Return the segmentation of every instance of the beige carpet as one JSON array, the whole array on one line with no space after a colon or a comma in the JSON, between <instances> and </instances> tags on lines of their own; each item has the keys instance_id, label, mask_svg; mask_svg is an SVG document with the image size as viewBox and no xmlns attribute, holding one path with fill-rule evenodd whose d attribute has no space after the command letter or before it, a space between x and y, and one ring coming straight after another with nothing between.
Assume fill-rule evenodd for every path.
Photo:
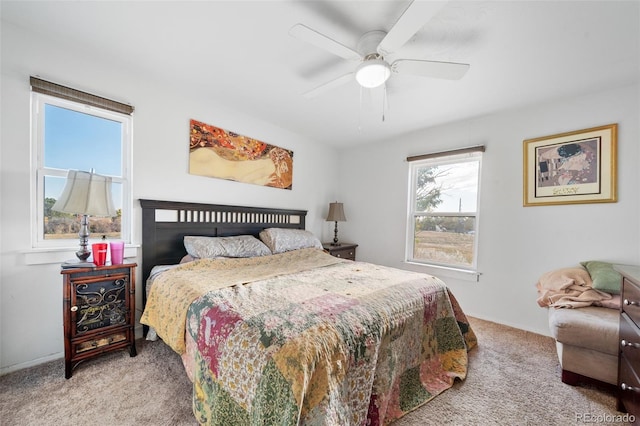
<instances>
[{"instance_id":1,"label":"beige carpet","mask_svg":"<svg viewBox=\"0 0 640 426\"><path fill-rule=\"evenodd\" d=\"M69 380L64 380L64 362L59 360L0 377L0 424L4 426L31 425L38 426L101 425L196 425L191 409L191 387L178 356L162 342L148 342L140 340L138 344L138 356L131 359L126 351L120 351L80 365ZM591 423L605 423L609 425L629 424L615 421L622 413L617 412L615 397L606 391L587 387L573 387L562 384L553 339L485 321L469 318L479 341L479 346L470 353L470 370L466 381L458 383L429 403L396 422L393 426L456 425L564 425Z\"/></svg>"}]
</instances>

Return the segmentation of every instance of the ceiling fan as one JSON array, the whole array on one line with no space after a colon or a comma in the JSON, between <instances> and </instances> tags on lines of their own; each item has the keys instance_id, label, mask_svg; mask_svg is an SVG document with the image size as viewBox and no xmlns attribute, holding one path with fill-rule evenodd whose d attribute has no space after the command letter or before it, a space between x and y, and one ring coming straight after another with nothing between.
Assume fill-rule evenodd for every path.
<instances>
[{"instance_id":1,"label":"ceiling fan","mask_svg":"<svg viewBox=\"0 0 640 426\"><path fill-rule=\"evenodd\" d=\"M400 48L435 15L444 7L447 1L436 1L414 0L409 5L394 25L388 32L378 30L365 33L360 39L355 50L305 25L299 23L293 26L289 32L291 36L325 50L342 58L359 62L354 71L327 82L303 94L303 96L310 98L347 83L354 78L363 88L371 88L382 86L388 80L392 73L403 73L435 78L455 80L462 78L471 66L469 64L412 59L398 59L390 63L384 58Z\"/></svg>"}]
</instances>

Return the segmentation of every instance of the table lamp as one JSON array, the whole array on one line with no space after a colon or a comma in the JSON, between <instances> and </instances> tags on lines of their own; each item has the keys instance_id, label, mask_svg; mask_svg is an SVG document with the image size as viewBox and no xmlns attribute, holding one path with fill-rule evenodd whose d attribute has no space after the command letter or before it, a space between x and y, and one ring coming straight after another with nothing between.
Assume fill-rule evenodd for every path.
<instances>
[{"instance_id":1,"label":"table lamp","mask_svg":"<svg viewBox=\"0 0 640 426\"><path fill-rule=\"evenodd\" d=\"M339 246L338 239L338 221L342 221L346 222L346 218L344 212L343 205L342 203L334 202L335 203L330 203L328 217L327 215L326 221L335 221L334 236L333 243L330 244L334 246Z\"/></svg>"},{"instance_id":2,"label":"table lamp","mask_svg":"<svg viewBox=\"0 0 640 426\"><path fill-rule=\"evenodd\" d=\"M76 252L76 256L83 262L90 256L91 251L87 249L89 236L88 215L97 216L111 217L117 214L112 200L111 189L112 178L96 174L93 171L89 172L83 171L69 170L65 186L61 195L52 207L53 210L65 213L76 214L82 215L80 231L79 230L80 246L80 250Z\"/></svg>"}]
</instances>

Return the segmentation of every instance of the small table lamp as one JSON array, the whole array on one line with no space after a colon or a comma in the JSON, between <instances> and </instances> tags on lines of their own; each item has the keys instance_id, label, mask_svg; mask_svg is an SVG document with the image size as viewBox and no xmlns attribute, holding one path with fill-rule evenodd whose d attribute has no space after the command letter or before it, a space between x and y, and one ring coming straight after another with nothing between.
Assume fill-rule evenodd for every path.
<instances>
[{"instance_id":1,"label":"small table lamp","mask_svg":"<svg viewBox=\"0 0 640 426\"><path fill-rule=\"evenodd\" d=\"M68 173L66 184L61 195L52 207L52 209L63 213L78 214L82 215L81 227L79 232L80 242L80 250L76 252L76 256L82 261L86 261L92 252L87 249L89 236L88 215L109 217L117 214L112 200L111 189L112 178L100 175L90 172L71 170Z\"/></svg>"},{"instance_id":2,"label":"small table lamp","mask_svg":"<svg viewBox=\"0 0 640 426\"><path fill-rule=\"evenodd\" d=\"M338 242L338 221L342 221L346 222L346 218L344 213L343 204L341 203L336 202L330 203L329 212L326 221L335 221L334 236L333 242L331 245L337 246L341 245Z\"/></svg>"}]
</instances>

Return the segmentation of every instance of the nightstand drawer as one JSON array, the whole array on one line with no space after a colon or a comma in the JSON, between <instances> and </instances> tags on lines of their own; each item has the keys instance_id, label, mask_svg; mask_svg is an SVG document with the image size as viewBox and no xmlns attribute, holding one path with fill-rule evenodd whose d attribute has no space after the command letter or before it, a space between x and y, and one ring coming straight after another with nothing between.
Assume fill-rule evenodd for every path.
<instances>
[{"instance_id":1,"label":"nightstand drawer","mask_svg":"<svg viewBox=\"0 0 640 426\"><path fill-rule=\"evenodd\" d=\"M129 345L131 332L130 330L125 330L101 336L94 336L89 339L85 339L74 341L72 344L72 353L74 358L80 355L84 355L93 356L95 351L99 353L108 350L115 349L115 347L125 347Z\"/></svg>"},{"instance_id":2,"label":"nightstand drawer","mask_svg":"<svg viewBox=\"0 0 640 426\"><path fill-rule=\"evenodd\" d=\"M640 330L631 320L627 314L623 313L620 318L620 327L619 332L620 346L623 356L629 361L631 365L639 367L638 373L640 370Z\"/></svg>"},{"instance_id":3,"label":"nightstand drawer","mask_svg":"<svg viewBox=\"0 0 640 426\"><path fill-rule=\"evenodd\" d=\"M618 390L620 400L623 404L627 412L635 414L640 413L640 380L627 360L623 357L620 358L619 381L620 385Z\"/></svg>"},{"instance_id":4,"label":"nightstand drawer","mask_svg":"<svg viewBox=\"0 0 640 426\"><path fill-rule=\"evenodd\" d=\"M356 249L358 246L357 244L347 243L343 243L339 245L333 245L329 243L324 243L323 248L332 256L344 259L355 261L356 257Z\"/></svg>"},{"instance_id":5,"label":"nightstand drawer","mask_svg":"<svg viewBox=\"0 0 640 426\"><path fill-rule=\"evenodd\" d=\"M349 249L341 249L333 250L331 254L336 257L341 258L352 260L355 260L355 251L354 247Z\"/></svg>"},{"instance_id":6,"label":"nightstand drawer","mask_svg":"<svg viewBox=\"0 0 640 426\"><path fill-rule=\"evenodd\" d=\"M638 326L640 326L640 288L631 281L625 277L623 280L622 293L622 310L627 313L633 322Z\"/></svg>"}]
</instances>

